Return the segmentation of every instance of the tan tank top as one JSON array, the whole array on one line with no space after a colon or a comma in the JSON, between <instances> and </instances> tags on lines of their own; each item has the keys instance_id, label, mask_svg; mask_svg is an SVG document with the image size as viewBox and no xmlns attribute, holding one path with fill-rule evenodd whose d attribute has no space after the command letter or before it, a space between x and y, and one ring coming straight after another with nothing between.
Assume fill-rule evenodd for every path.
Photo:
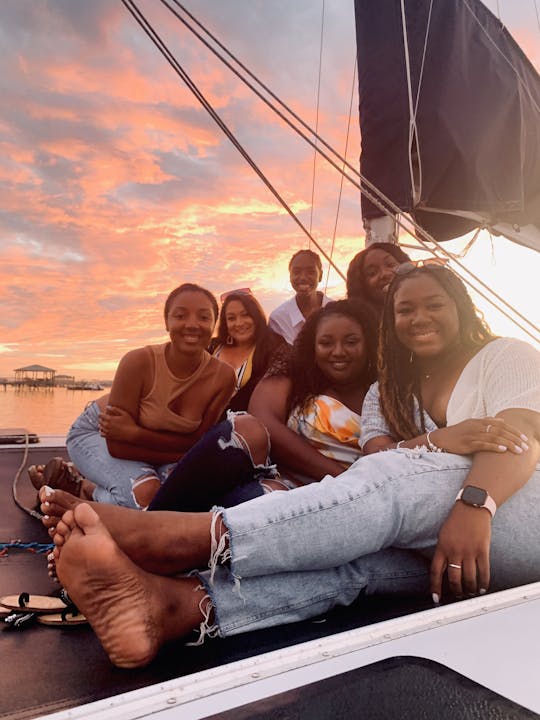
<instances>
[{"instance_id":1,"label":"tan tank top","mask_svg":"<svg viewBox=\"0 0 540 720\"><path fill-rule=\"evenodd\" d=\"M179 378L172 374L165 360L165 349L168 343L161 345L147 346L154 358L154 375L152 387L146 396L141 399L139 410L139 423L146 428L153 430L163 430L184 433L190 433L196 431L202 422L202 417L195 420L185 418L172 411L169 407L172 402L179 397L196 382L208 364L211 358L210 354L204 350L202 362L192 375L186 378Z\"/></svg>"}]
</instances>

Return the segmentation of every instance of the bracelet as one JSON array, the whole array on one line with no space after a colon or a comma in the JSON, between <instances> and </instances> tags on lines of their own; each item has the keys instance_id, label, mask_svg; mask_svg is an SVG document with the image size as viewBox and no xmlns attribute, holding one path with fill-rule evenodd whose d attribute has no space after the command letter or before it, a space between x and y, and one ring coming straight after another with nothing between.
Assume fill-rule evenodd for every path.
<instances>
[{"instance_id":1,"label":"bracelet","mask_svg":"<svg viewBox=\"0 0 540 720\"><path fill-rule=\"evenodd\" d=\"M426 434L426 440L429 451L433 452L437 452L439 453L444 452L444 449L438 446L432 442L430 436L432 431L428 431Z\"/></svg>"}]
</instances>

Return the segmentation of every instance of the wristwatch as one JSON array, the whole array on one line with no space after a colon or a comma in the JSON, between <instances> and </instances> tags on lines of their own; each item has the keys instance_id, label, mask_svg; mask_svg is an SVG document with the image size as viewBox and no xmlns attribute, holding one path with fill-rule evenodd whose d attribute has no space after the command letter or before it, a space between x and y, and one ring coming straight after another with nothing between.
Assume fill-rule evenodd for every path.
<instances>
[{"instance_id":1,"label":"wristwatch","mask_svg":"<svg viewBox=\"0 0 540 720\"><path fill-rule=\"evenodd\" d=\"M493 518L497 510L497 506L495 502L485 489L470 485L468 485L460 489L454 501L461 501L468 505L479 508L484 508L488 510Z\"/></svg>"}]
</instances>

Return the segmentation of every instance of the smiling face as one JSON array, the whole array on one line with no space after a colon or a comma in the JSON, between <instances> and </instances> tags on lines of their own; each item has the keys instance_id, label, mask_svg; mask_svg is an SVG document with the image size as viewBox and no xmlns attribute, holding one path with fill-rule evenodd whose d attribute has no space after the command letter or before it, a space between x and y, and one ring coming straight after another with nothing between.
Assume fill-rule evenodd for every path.
<instances>
[{"instance_id":1,"label":"smiling face","mask_svg":"<svg viewBox=\"0 0 540 720\"><path fill-rule=\"evenodd\" d=\"M435 278L425 272L403 280L394 295L395 330L399 341L409 350L422 359L436 357L460 341L460 323L456 304Z\"/></svg>"},{"instance_id":2,"label":"smiling face","mask_svg":"<svg viewBox=\"0 0 540 720\"><path fill-rule=\"evenodd\" d=\"M250 345L255 342L256 328L255 322L248 312L243 303L238 300L232 300L226 304L225 313L227 332L236 345Z\"/></svg>"},{"instance_id":3,"label":"smiling face","mask_svg":"<svg viewBox=\"0 0 540 720\"><path fill-rule=\"evenodd\" d=\"M166 320L166 328L169 333L172 345L175 351L190 354L199 352L207 347L210 341L215 324L214 310L209 298L202 292L189 290L181 292L175 296L168 309Z\"/></svg>"},{"instance_id":4,"label":"smiling face","mask_svg":"<svg viewBox=\"0 0 540 720\"><path fill-rule=\"evenodd\" d=\"M302 252L295 257L291 262L289 268L291 284L297 295L308 295L315 292L322 277L321 273L314 258L307 253Z\"/></svg>"},{"instance_id":5,"label":"smiling face","mask_svg":"<svg viewBox=\"0 0 540 720\"><path fill-rule=\"evenodd\" d=\"M369 251L366 256L362 270L362 275L364 279L368 297L377 304L382 304L389 286L400 263L389 253L381 249L374 249Z\"/></svg>"},{"instance_id":6,"label":"smiling face","mask_svg":"<svg viewBox=\"0 0 540 720\"><path fill-rule=\"evenodd\" d=\"M332 384L346 384L359 380L363 375L367 360L365 348L365 338L361 325L346 315L330 315L321 319L317 328L315 339L315 363Z\"/></svg>"}]
</instances>

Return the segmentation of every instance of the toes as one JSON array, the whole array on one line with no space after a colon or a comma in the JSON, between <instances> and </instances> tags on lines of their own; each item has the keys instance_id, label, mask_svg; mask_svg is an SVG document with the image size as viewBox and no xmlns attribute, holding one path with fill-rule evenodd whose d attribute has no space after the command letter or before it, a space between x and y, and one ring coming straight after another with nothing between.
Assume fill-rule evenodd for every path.
<instances>
[{"instance_id":1,"label":"toes","mask_svg":"<svg viewBox=\"0 0 540 720\"><path fill-rule=\"evenodd\" d=\"M72 529L70 523L73 523L73 513L69 511L64 514L61 520L59 520L54 530L53 539L54 544L58 547L60 547L64 544L71 533Z\"/></svg>"},{"instance_id":2,"label":"toes","mask_svg":"<svg viewBox=\"0 0 540 720\"><path fill-rule=\"evenodd\" d=\"M51 501L50 500L54 495L54 489L47 485L45 485L40 488L38 495L41 502Z\"/></svg>"},{"instance_id":3,"label":"toes","mask_svg":"<svg viewBox=\"0 0 540 720\"><path fill-rule=\"evenodd\" d=\"M89 504L81 503L74 508L73 514L73 522L78 525L85 534L93 534L97 531L99 531L104 528L97 514Z\"/></svg>"}]
</instances>

